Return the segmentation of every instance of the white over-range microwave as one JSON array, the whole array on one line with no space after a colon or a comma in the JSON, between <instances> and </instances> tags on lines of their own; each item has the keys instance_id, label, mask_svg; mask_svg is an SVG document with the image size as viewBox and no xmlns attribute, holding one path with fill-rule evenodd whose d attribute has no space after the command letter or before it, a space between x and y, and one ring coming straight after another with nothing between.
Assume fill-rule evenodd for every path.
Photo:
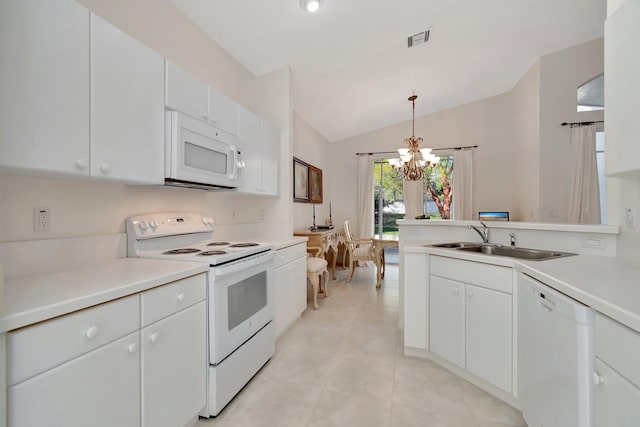
<instances>
[{"instance_id":1,"label":"white over-range microwave","mask_svg":"<svg viewBox=\"0 0 640 427\"><path fill-rule=\"evenodd\" d=\"M236 145L235 138L207 124L175 111L167 111L165 118L165 184L169 185L209 190L222 188L231 189L240 187L242 183L242 176L241 169L243 165L240 151Z\"/></svg>"}]
</instances>

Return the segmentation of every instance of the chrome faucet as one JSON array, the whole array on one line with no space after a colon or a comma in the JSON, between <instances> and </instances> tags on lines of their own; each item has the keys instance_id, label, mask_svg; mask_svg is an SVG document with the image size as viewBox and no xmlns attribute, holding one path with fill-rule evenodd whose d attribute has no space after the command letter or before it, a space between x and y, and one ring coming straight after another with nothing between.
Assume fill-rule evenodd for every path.
<instances>
[{"instance_id":1,"label":"chrome faucet","mask_svg":"<svg viewBox=\"0 0 640 427\"><path fill-rule=\"evenodd\" d=\"M474 229L482 238L484 243L488 243L489 241L489 228L482 222L479 223L482 225L483 229L482 231L480 230L476 227L472 225L467 226L470 229Z\"/></svg>"},{"instance_id":2,"label":"chrome faucet","mask_svg":"<svg viewBox=\"0 0 640 427\"><path fill-rule=\"evenodd\" d=\"M515 249L516 247L515 233L509 233L510 241L510 243L511 249Z\"/></svg>"}]
</instances>

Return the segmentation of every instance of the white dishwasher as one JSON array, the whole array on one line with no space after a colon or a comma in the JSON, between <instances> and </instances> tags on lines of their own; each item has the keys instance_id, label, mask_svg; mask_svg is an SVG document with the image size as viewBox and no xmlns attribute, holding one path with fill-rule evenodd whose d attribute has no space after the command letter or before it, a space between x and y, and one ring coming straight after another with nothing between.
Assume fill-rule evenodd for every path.
<instances>
[{"instance_id":1,"label":"white dishwasher","mask_svg":"<svg viewBox=\"0 0 640 427\"><path fill-rule=\"evenodd\" d=\"M551 288L523 273L518 274L518 397L521 403L523 416L529 427L594 427L594 389L591 379L595 357L595 344L594 340L595 320L594 310Z\"/></svg>"}]
</instances>

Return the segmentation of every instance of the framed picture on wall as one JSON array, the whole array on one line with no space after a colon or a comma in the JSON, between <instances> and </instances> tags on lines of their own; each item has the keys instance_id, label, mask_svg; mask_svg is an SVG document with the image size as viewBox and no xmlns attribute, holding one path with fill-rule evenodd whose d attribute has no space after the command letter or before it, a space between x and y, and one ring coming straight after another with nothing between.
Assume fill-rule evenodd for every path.
<instances>
[{"instance_id":1,"label":"framed picture on wall","mask_svg":"<svg viewBox=\"0 0 640 427\"><path fill-rule=\"evenodd\" d=\"M301 160L294 157L293 160L293 200L296 202L309 202L310 199L309 194L309 165Z\"/></svg>"},{"instance_id":2,"label":"framed picture on wall","mask_svg":"<svg viewBox=\"0 0 640 427\"><path fill-rule=\"evenodd\" d=\"M323 191L322 174L322 170L316 167L309 165L309 183L310 201L313 203L323 203Z\"/></svg>"}]
</instances>

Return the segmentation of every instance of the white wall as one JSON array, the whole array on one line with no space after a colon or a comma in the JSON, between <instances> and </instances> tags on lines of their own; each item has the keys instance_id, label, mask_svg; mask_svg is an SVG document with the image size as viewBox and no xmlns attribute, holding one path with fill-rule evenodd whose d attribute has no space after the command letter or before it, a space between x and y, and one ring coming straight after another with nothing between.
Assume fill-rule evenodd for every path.
<instances>
[{"instance_id":1,"label":"white wall","mask_svg":"<svg viewBox=\"0 0 640 427\"><path fill-rule=\"evenodd\" d=\"M503 94L472 103L416 118L415 135L423 137L422 147L441 148L459 146L480 145L473 153L473 210L475 217L480 210L512 210L511 190L513 171L513 115L510 94ZM404 139L411 135L411 120L331 144L329 150L332 166L331 180L335 202L335 216L341 220L350 219L355 225L358 221L356 210L357 186L357 152L393 151L404 146ZM418 98L417 102L428 102L428 96ZM407 102L407 114L410 118L410 104Z\"/></svg>"},{"instance_id":2,"label":"white wall","mask_svg":"<svg viewBox=\"0 0 640 427\"><path fill-rule=\"evenodd\" d=\"M332 218L335 225L339 225L335 215L336 202L332 199L333 191L330 184L331 178L336 170L334 162L329 160L328 150L329 142L303 119L299 114L293 113L293 155L299 159L323 170L323 204L315 204L316 224L325 224L329 217L329 203L332 203ZM293 206L293 221L295 231L310 227L313 222L312 204L295 202ZM292 166L292 158L288 163ZM292 201L292 188L290 197ZM291 170L289 176L293 176Z\"/></svg>"},{"instance_id":3,"label":"white wall","mask_svg":"<svg viewBox=\"0 0 640 427\"><path fill-rule=\"evenodd\" d=\"M539 221L539 201L540 197L539 184L540 176L539 172L540 168L540 61L537 61L522 78L512 91L514 118L514 169L512 193L513 207L512 220L535 222Z\"/></svg>"},{"instance_id":4,"label":"white wall","mask_svg":"<svg viewBox=\"0 0 640 427\"><path fill-rule=\"evenodd\" d=\"M571 186L576 148L569 143L570 128L560 126L562 122L599 121L604 119L604 111L576 112L576 88L604 71L604 39L601 38L544 56L540 59L540 184L540 221L566 223L568 219L568 210L569 190Z\"/></svg>"},{"instance_id":5,"label":"white wall","mask_svg":"<svg viewBox=\"0 0 640 427\"><path fill-rule=\"evenodd\" d=\"M283 69L259 78L254 76L211 39L168 0L80 0L95 12L236 101L277 124L281 130L281 148L280 161L284 169L280 176L280 197L273 198L165 187L135 186L66 179L54 179L12 175L0 176L0 242L41 239L124 232L124 219L131 214L168 210L189 211L201 211L214 217L217 223L216 236L224 239L265 238L290 236L293 228L292 209L289 188L291 174L285 171L291 159L292 99L290 69ZM37 206L49 207L52 211L52 232L33 232L33 209Z\"/></svg>"}]
</instances>

